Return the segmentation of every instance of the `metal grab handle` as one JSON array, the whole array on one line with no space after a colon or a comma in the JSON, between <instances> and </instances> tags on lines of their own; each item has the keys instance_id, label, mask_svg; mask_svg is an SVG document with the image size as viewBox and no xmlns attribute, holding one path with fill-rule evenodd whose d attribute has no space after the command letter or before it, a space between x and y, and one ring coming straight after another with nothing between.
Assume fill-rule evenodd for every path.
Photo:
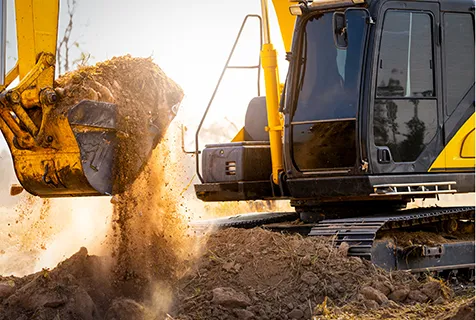
<instances>
[{"instance_id":1,"label":"metal grab handle","mask_svg":"<svg viewBox=\"0 0 476 320\"><path fill-rule=\"evenodd\" d=\"M252 66L229 66L229 62L230 62L233 55L236 47L239 41L243 30L248 18L258 18L260 25L260 48L263 44L263 27L262 20L261 16L254 14L249 14L245 16L245 17L241 25L240 29L222 72L215 88L207 106L195 134L195 146L196 168L196 173L198 177L202 183L204 182L203 178L200 172L199 153L200 155L199 144L199 134L205 119L206 119L208 112L217 92L222 80L225 73L227 69L258 69L257 87L258 97L260 94L260 80L261 62L260 58L258 65Z\"/></svg>"}]
</instances>

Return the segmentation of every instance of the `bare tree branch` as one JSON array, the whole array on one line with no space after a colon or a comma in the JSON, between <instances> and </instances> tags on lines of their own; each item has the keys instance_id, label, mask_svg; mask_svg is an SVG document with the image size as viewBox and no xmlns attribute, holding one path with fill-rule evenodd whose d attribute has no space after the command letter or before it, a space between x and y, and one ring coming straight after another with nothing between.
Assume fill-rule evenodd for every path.
<instances>
[{"instance_id":1,"label":"bare tree branch","mask_svg":"<svg viewBox=\"0 0 476 320\"><path fill-rule=\"evenodd\" d=\"M76 5L76 0L68 0L67 2L69 21L67 26L65 29L62 40L58 44L57 54L58 68L59 74L62 74L64 68L64 72L68 72L70 67L69 58L69 51L71 46L69 42L70 42L70 38L73 27L73 18L75 13ZM63 57L62 50L65 52Z\"/></svg>"}]
</instances>

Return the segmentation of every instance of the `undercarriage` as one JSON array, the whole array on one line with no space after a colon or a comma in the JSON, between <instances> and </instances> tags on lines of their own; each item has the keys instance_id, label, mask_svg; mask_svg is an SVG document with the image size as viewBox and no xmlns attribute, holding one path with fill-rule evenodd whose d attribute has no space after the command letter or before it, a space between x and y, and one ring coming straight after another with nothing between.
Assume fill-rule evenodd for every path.
<instances>
[{"instance_id":1,"label":"undercarriage","mask_svg":"<svg viewBox=\"0 0 476 320\"><path fill-rule=\"evenodd\" d=\"M475 213L475 207L433 207L427 208L382 211L377 215L373 209L371 215L358 217L334 219L318 219L305 222L300 217L298 212L254 213L216 219L197 221L192 223L193 229L198 232L206 230L228 228L249 228L260 227L277 232L298 233L304 236L325 237L333 246L340 247L347 251L347 255L369 260L379 267L388 270L407 270L415 273L432 272L464 271L474 275L475 257L474 227ZM304 216L312 218L312 213Z\"/></svg>"}]
</instances>

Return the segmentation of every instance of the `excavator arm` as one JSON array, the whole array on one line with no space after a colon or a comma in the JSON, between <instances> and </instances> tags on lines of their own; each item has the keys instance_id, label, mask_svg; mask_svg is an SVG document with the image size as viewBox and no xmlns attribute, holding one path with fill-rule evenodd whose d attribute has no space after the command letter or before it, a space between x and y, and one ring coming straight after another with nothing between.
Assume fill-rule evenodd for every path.
<instances>
[{"instance_id":1,"label":"excavator arm","mask_svg":"<svg viewBox=\"0 0 476 320\"><path fill-rule=\"evenodd\" d=\"M115 145L113 132L115 126L114 105L103 103L83 101L66 112L57 108L58 96L53 87L55 73L59 4L59 0L16 0L15 4L18 57L17 64L5 75L4 84L0 86L0 128L11 151L16 174L24 189L33 194L43 197L86 196L112 193L112 171L113 149ZM93 111L101 115L102 122L89 123L85 116L86 111ZM82 152L78 138L91 135L87 152ZM99 169L91 170L90 159L100 156L103 164ZM6 89L19 76L19 84L10 89ZM72 132L75 125L82 128L81 132ZM5 19L1 22L5 27Z\"/></svg>"}]
</instances>

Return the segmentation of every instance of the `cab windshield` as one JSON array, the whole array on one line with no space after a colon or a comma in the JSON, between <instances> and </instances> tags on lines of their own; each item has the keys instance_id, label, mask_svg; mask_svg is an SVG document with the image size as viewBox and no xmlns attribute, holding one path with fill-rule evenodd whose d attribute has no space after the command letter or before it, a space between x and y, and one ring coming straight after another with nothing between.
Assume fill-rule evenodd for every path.
<instances>
[{"instance_id":1,"label":"cab windshield","mask_svg":"<svg viewBox=\"0 0 476 320\"><path fill-rule=\"evenodd\" d=\"M346 46L336 46L333 19L333 12L316 15L309 19L304 27L301 48L301 58L297 67L298 72L295 90L297 98L292 115L292 124L294 162L300 170L326 169L340 167L352 167L356 161L355 150L355 131L360 92L361 74L367 30L367 11L359 9L348 9L345 14L345 27L341 32L345 32Z\"/></svg>"}]
</instances>

